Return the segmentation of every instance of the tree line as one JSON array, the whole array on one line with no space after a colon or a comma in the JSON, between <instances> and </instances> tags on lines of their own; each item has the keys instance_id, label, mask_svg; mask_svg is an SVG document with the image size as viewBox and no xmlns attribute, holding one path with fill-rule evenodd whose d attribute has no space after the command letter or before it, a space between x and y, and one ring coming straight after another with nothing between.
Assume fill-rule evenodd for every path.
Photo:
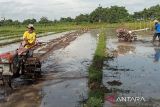
<instances>
[{"instance_id":1,"label":"tree line","mask_svg":"<svg viewBox=\"0 0 160 107\"><path fill-rule=\"evenodd\" d=\"M33 18L34 19L27 19L22 22L21 22L17 20L13 21L12 19L5 19L0 21L0 25L12 25L29 24L29 23L36 24L50 24L57 23L70 22L74 22L78 24L84 22L90 23L99 22L115 23L124 22L129 22L141 20L150 20L159 19L160 21L160 5L155 5L157 6L151 6L153 7L142 9L144 10L137 12L132 13L134 14L129 14L128 10L125 7L121 6L113 6L104 8L99 6L93 11L89 14L81 14L77 16L74 18L69 17L65 18L60 18L60 20L53 20L55 21L50 20L46 17L41 17L39 21Z\"/></svg>"}]
</instances>

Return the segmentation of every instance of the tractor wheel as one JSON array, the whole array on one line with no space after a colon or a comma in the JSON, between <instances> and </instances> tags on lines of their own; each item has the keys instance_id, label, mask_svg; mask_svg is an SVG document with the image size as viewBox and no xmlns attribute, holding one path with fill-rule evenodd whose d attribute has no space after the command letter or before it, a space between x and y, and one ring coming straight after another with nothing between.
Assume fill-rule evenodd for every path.
<instances>
[{"instance_id":1,"label":"tractor wheel","mask_svg":"<svg viewBox=\"0 0 160 107\"><path fill-rule=\"evenodd\" d=\"M41 68L39 68L35 70L35 72L34 76L36 79L41 77L42 76L41 72Z\"/></svg>"},{"instance_id":2,"label":"tractor wheel","mask_svg":"<svg viewBox=\"0 0 160 107\"><path fill-rule=\"evenodd\" d=\"M3 75L2 77L3 85L6 87L10 86L8 87L12 88L12 83L11 82L12 76L7 75Z\"/></svg>"}]
</instances>

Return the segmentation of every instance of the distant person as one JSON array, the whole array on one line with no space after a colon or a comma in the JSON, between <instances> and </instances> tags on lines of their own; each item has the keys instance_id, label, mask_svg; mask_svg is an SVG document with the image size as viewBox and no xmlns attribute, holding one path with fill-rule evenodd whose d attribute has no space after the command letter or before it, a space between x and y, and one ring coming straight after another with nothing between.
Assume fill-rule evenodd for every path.
<instances>
[{"instance_id":1,"label":"distant person","mask_svg":"<svg viewBox=\"0 0 160 107\"><path fill-rule=\"evenodd\" d=\"M157 37L159 38L159 43L160 41L160 25L158 20L156 20L154 21L155 27L155 33L153 37L153 41L154 43Z\"/></svg>"},{"instance_id":2,"label":"distant person","mask_svg":"<svg viewBox=\"0 0 160 107\"><path fill-rule=\"evenodd\" d=\"M23 37L23 41L24 41L22 45L26 48L28 49L33 47L36 43L36 35L35 30L33 24L30 24L26 27L28 28L27 31L24 32Z\"/></svg>"}]
</instances>

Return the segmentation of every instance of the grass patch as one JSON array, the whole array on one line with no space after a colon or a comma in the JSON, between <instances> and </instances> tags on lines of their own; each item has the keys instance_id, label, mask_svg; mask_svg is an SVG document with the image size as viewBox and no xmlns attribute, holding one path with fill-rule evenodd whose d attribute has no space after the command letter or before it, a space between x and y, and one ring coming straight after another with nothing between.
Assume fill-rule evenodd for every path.
<instances>
[{"instance_id":1,"label":"grass patch","mask_svg":"<svg viewBox=\"0 0 160 107\"><path fill-rule=\"evenodd\" d=\"M81 23L77 25L76 23L64 23L48 24L35 24L36 33L54 32L61 31L66 31L80 29L85 28L94 29L98 29L102 27L103 26L105 28L112 28L123 27L133 29L140 29L148 27L149 28L153 28L154 26L153 22L148 22L140 21L140 22L124 23L115 23L111 24L107 23ZM6 26L8 25L4 26L0 26L0 38L1 36L10 35L15 35L23 33L26 29L26 26L28 25L14 25L8 26L10 25Z\"/></svg>"},{"instance_id":2,"label":"grass patch","mask_svg":"<svg viewBox=\"0 0 160 107\"><path fill-rule=\"evenodd\" d=\"M103 86L102 83L102 78L103 72L102 70L103 66L103 62L105 58L106 42L106 36L105 31L102 31L99 36L99 38L96 50L94 56L92 64L90 66L88 72L89 70L89 82L88 80L89 90L88 100L86 106L87 107L101 107L103 106L104 98L104 91L105 91Z\"/></svg>"},{"instance_id":3,"label":"grass patch","mask_svg":"<svg viewBox=\"0 0 160 107\"><path fill-rule=\"evenodd\" d=\"M94 29L98 28L102 25L106 25L104 24L81 24L77 25L73 23L57 23L59 24L45 25L35 25L35 27L36 31L34 31L38 34L43 34L49 32L59 33L61 32L73 30L77 30L86 28L89 29ZM21 39L23 34L27 29L25 25L18 26L14 25L15 26L0 26L0 42L1 40L0 46L14 43L21 41L23 39ZM39 37L46 36L48 35L40 35L42 36L37 36ZM10 40L6 42L4 42L2 41L5 40Z\"/></svg>"},{"instance_id":4,"label":"grass patch","mask_svg":"<svg viewBox=\"0 0 160 107\"><path fill-rule=\"evenodd\" d=\"M131 23L116 23L112 24L106 23L81 23L77 25L76 23L64 23L48 24L35 24L36 33L39 34L50 32L54 32L57 33L67 31L74 30L85 29L83 28L92 29L100 29L103 25L103 28L114 28L114 29L122 27L124 28L133 29L139 29L148 27L148 28L152 29L153 27L153 23L151 22L133 22ZM26 27L26 25L13 25L9 26L0 26L0 41L5 40L11 40L6 43L1 43L0 45L5 45L21 41L21 39L20 39L25 31L27 30ZM95 53L99 54L97 53L101 51L99 51ZM11 39L14 39L12 42ZM102 48L98 48L96 49L100 49ZM99 56L98 54L97 56ZM152 32L151 33L152 35Z\"/></svg>"},{"instance_id":5,"label":"grass patch","mask_svg":"<svg viewBox=\"0 0 160 107\"><path fill-rule=\"evenodd\" d=\"M10 41L0 43L0 46L2 46L14 43L22 41L22 36L21 36L19 37L18 37ZM55 33L54 31L53 33L49 33L48 35L48 33L40 34L37 35L37 38L47 36L58 33L59 33L61 32L57 32ZM4 40L6 40L5 38Z\"/></svg>"}]
</instances>

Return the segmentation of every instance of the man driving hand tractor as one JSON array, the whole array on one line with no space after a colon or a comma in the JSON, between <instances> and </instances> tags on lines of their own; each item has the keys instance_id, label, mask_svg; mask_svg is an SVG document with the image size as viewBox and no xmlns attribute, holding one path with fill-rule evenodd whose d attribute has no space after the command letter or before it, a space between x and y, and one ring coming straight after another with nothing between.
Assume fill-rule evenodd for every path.
<instances>
[{"instance_id":1,"label":"man driving hand tractor","mask_svg":"<svg viewBox=\"0 0 160 107\"><path fill-rule=\"evenodd\" d=\"M28 30L24 32L23 36L23 40L19 48L18 53L20 56L24 51L28 50L28 56L33 56L32 46L33 48L36 44L36 33L33 31L35 30L33 24L30 24L27 26Z\"/></svg>"},{"instance_id":2,"label":"man driving hand tractor","mask_svg":"<svg viewBox=\"0 0 160 107\"><path fill-rule=\"evenodd\" d=\"M36 33L33 31L35 30L33 24L29 24L27 28L28 28L28 31L25 31L24 35L23 33L23 38L24 42L23 46L28 49L33 47L36 43Z\"/></svg>"}]
</instances>

